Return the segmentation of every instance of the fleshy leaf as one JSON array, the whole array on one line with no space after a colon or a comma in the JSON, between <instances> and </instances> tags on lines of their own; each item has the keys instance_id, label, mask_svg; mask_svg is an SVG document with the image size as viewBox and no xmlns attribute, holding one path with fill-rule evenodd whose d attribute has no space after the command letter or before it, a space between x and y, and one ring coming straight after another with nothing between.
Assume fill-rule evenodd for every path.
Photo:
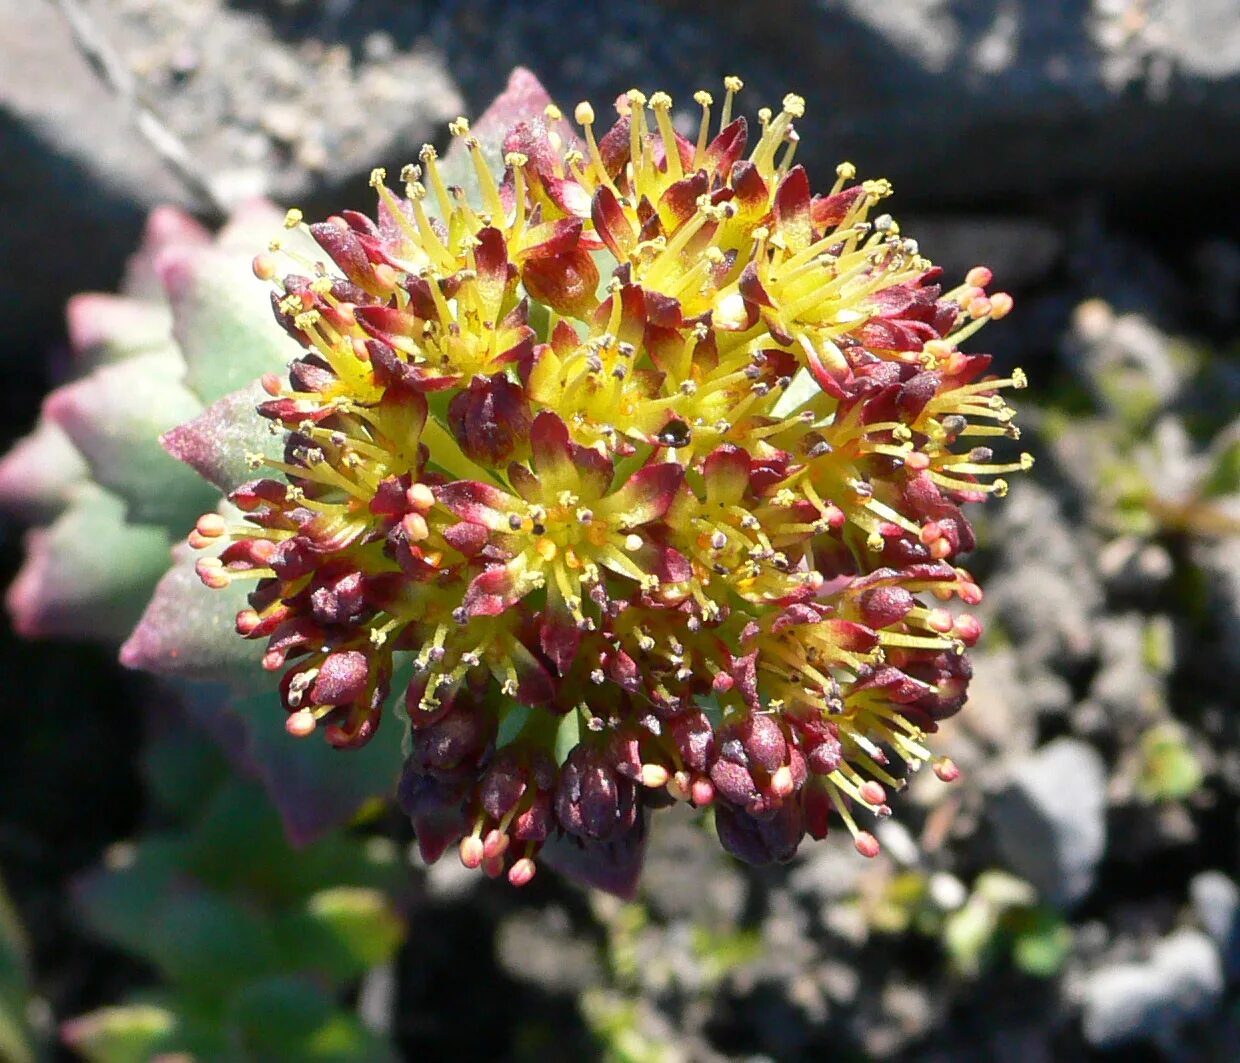
<instances>
[{"instance_id":1,"label":"fleshy leaf","mask_svg":"<svg viewBox=\"0 0 1240 1063\"><path fill-rule=\"evenodd\" d=\"M271 691L244 695L231 693L223 684L195 685L183 690L183 700L190 714L219 741L236 767L260 782L280 812L288 842L300 848L317 840L334 827L347 822L372 800L391 796L401 767L400 727L390 720L368 744L356 750L335 750L317 733L302 739L290 736L284 726L287 715L276 691L273 678ZM403 689L403 684L393 683L394 689Z\"/></svg>"},{"instance_id":2,"label":"fleshy leaf","mask_svg":"<svg viewBox=\"0 0 1240 1063\"><path fill-rule=\"evenodd\" d=\"M121 640L140 616L151 591L170 561L168 537L163 528L127 523L122 501L92 484L82 484L74 489L71 504L52 525L27 532L25 561L5 599L16 630L25 637L81 637L113 642Z\"/></svg>"},{"instance_id":3,"label":"fleshy leaf","mask_svg":"<svg viewBox=\"0 0 1240 1063\"><path fill-rule=\"evenodd\" d=\"M125 275L120 287L124 295L145 300L163 300L163 289L156 268L156 259L166 249L179 246L208 246L211 242L211 234L203 225L182 209L168 205L162 205L154 208L147 217L140 246L127 262Z\"/></svg>"},{"instance_id":4,"label":"fleshy leaf","mask_svg":"<svg viewBox=\"0 0 1240 1063\"><path fill-rule=\"evenodd\" d=\"M268 289L254 277L250 266L251 256L214 248L171 248L159 256L158 266L172 309L172 331L184 357L187 387L204 403L211 403L268 372L283 373L301 348L274 322ZM256 239L254 251L264 246Z\"/></svg>"},{"instance_id":5,"label":"fleshy leaf","mask_svg":"<svg viewBox=\"0 0 1240 1063\"><path fill-rule=\"evenodd\" d=\"M106 293L85 292L72 296L66 304L66 321L70 344L78 363L78 371L84 371L146 353L174 353L169 309L162 303Z\"/></svg>"},{"instance_id":6,"label":"fleshy leaf","mask_svg":"<svg viewBox=\"0 0 1240 1063\"><path fill-rule=\"evenodd\" d=\"M235 630L235 614L246 607L246 595L251 585L243 582L218 590L206 588L195 573L195 563L201 555L182 545L172 553L172 566L164 572L139 620L120 650L120 662L130 668L188 680L229 682L241 689L253 690L256 684L268 685L271 679L260 669L261 647L240 637Z\"/></svg>"},{"instance_id":7,"label":"fleshy leaf","mask_svg":"<svg viewBox=\"0 0 1240 1063\"><path fill-rule=\"evenodd\" d=\"M175 1043L178 1023L175 1014L170 1010L150 1004L130 1004L102 1008L63 1023L61 1030L62 1040L79 1055L90 1063L132 1063L159 1058L160 1054L171 1050Z\"/></svg>"},{"instance_id":8,"label":"fleshy leaf","mask_svg":"<svg viewBox=\"0 0 1240 1063\"><path fill-rule=\"evenodd\" d=\"M62 429L45 418L40 418L32 432L19 440L0 461L0 507L28 521L46 521L52 519L68 505L72 487L86 479L89 471L86 463Z\"/></svg>"},{"instance_id":9,"label":"fleshy leaf","mask_svg":"<svg viewBox=\"0 0 1240 1063\"><path fill-rule=\"evenodd\" d=\"M165 355L143 354L117 364L101 367L87 376L53 392L45 402L45 415L63 429L86 459L97 482L119 495L128 505L129 518L136 523L161 523L178 530L190 527L198 514L212 502L215 492L189 471L180 467L160 446L159 434L197 415L202 406L180 381L181 367L177 360Z\"/></svg>"},{"instance_id":10,"label":"fleshy leaf","mask_svg":"<svg viewBox=\"0 0 1240 1063\"><path fill-rule=\"evenodd\" d=\"M344 983L362 975L371 968L391 959L404 937L404 924L383 891L355 886L335 886L318 892L308 899L303 909L275 928L285 958L296 957L296 966L326 975L333 983Z\"/></svg>"},{"instance_id":11,"label":"fleshy leaf","mask_svg":"<svg viewBox=\"0 0 1240 1063\"><path fill-rule=\"evenodd\" d=\"M244 989L232 1002L226 1019L230 1044L241 1058L283 1063L389 1063L392 1059L390 1047L376 1035L366 1030L356 1017L337 1007L325 990L310 979L284 976L258 981Z\"/></svg>"},{"instance_id":12,"label":"fleshy leaf","mask_svg":"<svg viewBox=\"0 0 1240 1063\"><path fill-rule=\"evenodd\" d=\"M552 839L541 850L540 861L561 874L624 899L632 900L636 895L638 883L644 860L647 840L646 814L643 809L630 830L620 838L606 843L585 843L567 834Z\"/></svg>"},{"instance_id":13,"label":"fleshy leaf","mask_svg":"<svg viewBox=\"0 0 1240 1063\"><path fill-rule=\"evenodd\" d=\"M159 439L167 453L191 467L205 479L227 493L254 477L254 471L247 459L256 454L278 459L282 449L282 437L272 435L268 430L269 422L257 415L256 406L270 397L255 382L215 401L196 417L164 433Z\"/></svg>"},{"instance_id":14,"label":"fleshy leaf","mask_svg":"<svg viewBox=\"0 0 1240 1063\"><path fill-rule=\"evenodd\" d=\"M29 1003L29 946L17 913L2 883L0 883L0 1057L10 1063L33 1063L36 1057L31 1042L27 1019Z\"/></svg>"},{"instance_id":15,"label":"fleshy leaf","mask_svg":"<svg viewBox=\"0 0 1240 1063\"><path fill-rule=\"evenodd\" d=\"M508 133L517 123L543 117L545 109L553 101L534 73L523 67L515 67L511 73L505 89L470 126L470 134L478 140L484 158L493 174L503 174L503 142ZM474 198L478 193L478 182L473 163L462 137L456 137L439 165L445 184L462 186Z\"/></svg>"}]
</instances>

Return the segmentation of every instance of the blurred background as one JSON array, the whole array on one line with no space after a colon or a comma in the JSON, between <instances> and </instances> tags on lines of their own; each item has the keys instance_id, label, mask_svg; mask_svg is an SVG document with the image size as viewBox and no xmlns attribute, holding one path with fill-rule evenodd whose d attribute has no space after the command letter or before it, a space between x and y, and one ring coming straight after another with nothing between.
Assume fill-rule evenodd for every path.
<instances>
[{"instance_id":1,"label":"blurred background","mask_svg":"<svg viewBox=\"0 0 1240 1063\"><path fill-rule=\"evenodd\" d=\"M372 204L365 178L376 164L397 170L459 114L477 115L519 63L532 69L563 106L589 97L600 113L625 88L666 89L680 103L738 73L745 114L795 91L808 99L798 156L820 186L841 159L896 186L890 210L952 281L980 262L1016 297L1016 312L971 345L1029 373L1020 419L1038 466L977 518L983 545L972 566L988 591L970 705L936 741L965 774L951 789L915 782L881 832L883 855L863 862L841 838L804 846L790 865L754 871L728 859L686 814L659 816L639 900L628 905L542 875L520 892L464 873L450 856L430 870L408 865L408 825L381 809L309 864L286 852L260 793L227 776L202 741L158 711L159 695L97 647L0 639L6 741L0 747L0 867L11 901L0 914L0 1059L73 1059L60 1024L92 1013L76 1040L99 1059L144 1059L140 1032L160 1020L131 1002L175 999L177 1013L250 1031L229 1058L744 1060L1228 1060L1240 1059L1240 712L1240 30L1236 0L667 0L661 3L468 0L0 0L0 447L31 429L43 394L66 374L64 302L76 290L114 288L152 206L177 203L211 224L254 195L301 206L308 217ZM330 913L350 956L334 956L317 1006L245 987L246 933L189 943L190 960L144 949L142 911L170 877L189 875L253 919L284 919L271 900ZM134 853L117 843L171 833L194 842L157 876L115 884ZM352 1048L294 1047L286 1028L356 1029ZM227 871L228 859L268 868L261 905ZM5 517L0 529L5 583L21 563L21 526ZM101 1055L98 1010L124 1002L119 1038ZM203 983L243 986L228 1000L202 998ZM208 906L185 916L207 938Z\"/></svg>"}]
</instances>

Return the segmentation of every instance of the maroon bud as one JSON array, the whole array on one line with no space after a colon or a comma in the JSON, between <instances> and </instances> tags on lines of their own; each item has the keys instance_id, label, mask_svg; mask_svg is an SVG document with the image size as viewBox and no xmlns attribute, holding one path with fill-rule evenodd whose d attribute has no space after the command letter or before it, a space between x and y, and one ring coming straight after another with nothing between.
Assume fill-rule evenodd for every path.
<instances>
[{"instance_id":1,"label":"maroon bud","mask_svg":"<svg viewBox=\"0 0 1240 1063\"><path fill-rule=\"evenodd\" d=\"M801 809L796 802L786 802L769 815L759 818L725 804L716 805L716 827L721 844L728 852L747 863L760 865L790 860L795 854L806 829Z\"/></svg>"},{"instance_id":2,"label":"maroon bud","mask_svg":"<svg viewBox=\"0 0 1240 1063\"><path fill-rule=\"evenodd\" d=\"M828 834L830 817L834 810L827 786L812 779L801 791L801 803L805 827L810 836L817 840L823 840Z\"/></svg>"},{"instance_id":3,"label":"maroon bud","mask_svg":"<svg viewBox=\"0 0 1240 1063\"><path fill-rule=\"evenodd\" d=\"M769 773L776 771L787 759L787 743L782 729L774 716L758 713L754 713L738 728L745 752L752 763Z\"/></svg>"},{"instance_id":4,"label":"maroon bud","mask_svg":"<svg viewBox=\"0 0 1240 1063\"><path fill-rule=\"evenodd\" d=\"M428 863L434 863L448 847L458 842L470 830L466 804L469 782L458 780L443 780L419 772L411 760L406 762L398 790L398 802L405 813L410 817L422 857Z\"/></svg>"},{"instance_id":5,"label":"maroon bud","mask_svg":"<svg viewBox=\"0 0 1240 1063\"><path fill-rule=\"evenodd\" d=\"M310 702L320 705L347 705L361 697L365 690L369 676L369 663L367 657L358 650L331 653L321 664L310 693Z\"/></svg>"},{"instance_id":6,"label":"maroon bud","mask_svg":"<svg viewBox=\"0 0 1240 1063\"><path fill-rule=\"evenodd\" d=\"M710 769L710 780L719 796L728 802L744 807L760 799L758 788L748 768L734 761L721 756Z\"/></svg>"},{"instance_id":7,"label":"maroon bud","mask_svg":"<svg viewBox=\"0 0 1240 1063\"><path fill-rule=\"evenodd\" d=\"M445 773L476 760L484 750L490 737L489 730L480 713L458 707L425 727L412 729L412 749L411 758L424 772Z\"/></svg>"},{"instance_id":8,"label":"maroon bud","mask_svg":"<svg viewBox=\"0 0 1240 1063\"><path fill-rule=\"evenodd\" d=\"M606 761L602 753L593 747L578 746L570 755L563 767L557 789L555 807L557 819L567 832L588 840L605 841L616 837L631 826L636 814L636 789L633 782L620 776Z\"/></svg>"},{"instance_id":9,"label":"maroon bud","mask_svg":"<svg viewBox=\"0 0 1240 1063\"><path fill-rule=\"evenodd\" d=\"M513 809L527 790L526 771L516 755L506 750L500 752L488 767L482 778L479 788L480 803L484 811L493 819L500 820Z\"/></svg>"},{"instance_id":10,"label":"maroon bud","mask_svg":"<svg viewBox=\"0 0 1240 1063\"><path fill-rule=\"evenodd\" d=\"M893 586L881 586L867 590L860 595L858 603L862 620L868 626L875 629L888 627L900 622L915 605L915 600L910 592L903 587Z\"/></svg>"},{"instance_id":11,"label":"maroon bud","mask_svg":"<svg viewBox=\"0 0 1240 1063\"><path fill-rule=\"evenodd\" d=\"M827 775L839 768L842 761L842 746L838 739L833 736L827 736L822 742L810 749L806 755L808 769L817 774Z\"/></svg>"},{"instance_id":12,"label":"maroon bud","mask_svg":"<svg viewBox=\"0 0 1240 1063\"><path fill-rule=\"evenodd\" d=\"M364 593L364 578L361 572L354 570L326 580L312 591L310 597L311 611L316 621L322 624L350 624L359 621L367 609Z\"/></svg>"},{"instance_id":13,"label":"maroon bud","mask_svg":"<svg viewBox=\"0 0 1240 1063\"><path fill-rule=\"evenodd\" d=\"M448 422L463 451L472 459L482 464L501 465L509 460L528 437L533 418L524 389L500 372L488 378L475 377L466 388L453 398L448 409Z\"/></svg>"},{"instance_id":14,"label":"maroon bud","mask_svg":"<svg viewBox=\"0 0 1240 1063\"><path fill-rule=\"evenodd\" d=\"M554 822L552 807L552 796L550 790L543 790L536 795L530 807L518 815L513 823L512 834L517 840L540 842L545 841L551 832Z\"/></svg>"},{"instance_id":15,"label":"maroon bud","mask_svg":"<svg viewBox=\"0 0 1240 1063\"><path fill-rule=\"evenodd\" d=\"M709 720L703 712L692 710L672 717L667 724L669 734L686 765L697 772L706 772L714 754L715 738L714 732Z\"/></svg>"}]
</instances>

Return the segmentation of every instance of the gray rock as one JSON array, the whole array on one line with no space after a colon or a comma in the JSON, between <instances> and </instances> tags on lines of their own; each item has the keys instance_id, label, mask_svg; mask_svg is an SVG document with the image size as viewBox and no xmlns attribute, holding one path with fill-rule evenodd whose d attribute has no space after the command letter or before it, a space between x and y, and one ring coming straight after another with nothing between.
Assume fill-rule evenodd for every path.
<instances>
[{"instance_id":1,"label":"gray rock","mask_svg":"<svg viewBox=\"0 0 1240 1063\"><path fill-rule=\"evenodd\" d=\"M809 105L799 157L816 172L828 173L841 156L852 158L864 172L891 177L903 201L969 204L1029 193L1032 174L1039 189L1080 189L1090 185L1138 186L1173 164L1183 172L1223 176L1238 154L1233 138L1200 136L1207 122L1224 129L1240 98L1240 56L1227 23L1230 0L1170 0L1145 8L1083 0L1067 5L1021 0L989 5L970 0L770 0L766 3L720 5L697 0L651 4L584 5L568 0L515 5L496 0L448 0L436 6L430 30L474 104L494 93L513 62L531 64L562 102L590 96L597 106L633 85L669 90L691 115L690 93L701 86L716 90L722 72L744 75L751 90L742 102L748 110L776 102L789 90L805 94Z\"/></svg>"},{"instance_id":2,"label":"gray rock","mask_svg":"<svg viewBox=\"0 0 1240 1063\"><path fill-rule=\"evenodd\" d=\"M1045 900L1068 907L1089 893L1106 844L1105 803L1106 774L1101 757L1091 746L1072 738L1060 738L1010 765L1008 780L990 800L989 813L997 844L1012 871L1033 883Z\"/></svg>"},{"instance_id":3,"label":"gray rock","mask_svg":"<svg viewBox=\"0 0 1240 1063\"><path fill-rule=\"evenodd\" d=\"M1240 977L1240 886L1222 871L1209 870L1196 875L1190 883L1190 896L1199 921L1221 952L1228 974L1232 977Z\"/></svg>"},{"instance_id":4,"label":"gray rock","mask_svg":"<svg viewBox=\"0 0 1240 1063\"><path fill-rule=\"evenodd\" d=\"M496 935L496 954L500 966L515 978L541 986L549 992L574 993L598 981L601 971L597 950L589 941L574 935L567 913L559 907L549 907L540 911L527 909L515 912L503 920Z\"/></svg>"},{"instance_id":5,"label":"gray rock","mask_svg":"<svg viewBox=\"0 0 1240 1063\"><path fill-rule=\"evenodd\" d=\"M1082 985L1083 1028L1086 1040L1096 1047L1107 1047L1135 1040L1155 1038L1169 1041L1186 1022L1205 1017L1214 1009L1223 991L1223 971L1216 947L1204 933L1184 928L1156 943L1147 962L1115 964L1095 970Z\"/></svg>"}]
</instances>

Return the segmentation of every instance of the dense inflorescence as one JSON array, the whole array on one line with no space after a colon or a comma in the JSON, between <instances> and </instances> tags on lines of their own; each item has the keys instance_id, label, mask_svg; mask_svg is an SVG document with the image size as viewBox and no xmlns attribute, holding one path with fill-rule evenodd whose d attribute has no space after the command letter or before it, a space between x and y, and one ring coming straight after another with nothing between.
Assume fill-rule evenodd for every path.
<instances>
[{"instance_id":1,"label":"dense inflorescence","mask_svg":"<svg viewBox=\"0 0 1240 1063\"><path fill-rule=\"evenodd\" d=\"M986 442L1018 436L1002 392L1025 382L986 376L990 359L958 345L1012 305L980 266L952 290L879 204L891 193L886 181L857 182L848 163L824 196L793 161L804 101L790 94L779 112L759 111L757 133L730 112L739 82L729 78L717 128L707 92L695 140L674 130L667 94L621 96L615 125L596 139L592 107L576 107L577 132L554 106L509 130L496 176L464 119L451 128L472 157L476 195L446 184L433 148L402 172L403 198L376 171L377 221L350 210L307 228L326 256L279 280L273 253L257 257L280 323L307 349L258 410L287 438L282 462L230 496L245 521L205 515L190 541L224 546L198 563L207 585L258 579L237 631L268 643L263 666L281 672L289 732L352 748L371 739L402 661L413 667L402 698L412 733L400 796L429 860L457 842L463 863L524 884L544 843L569 848L594 881L622 880L639 858L647 810L677 799L710 806L724 847L749 862L785 859L838 814L866 855L879 847L856 815L889 815L888 793L931 755L922 740L965 702L980 589L956 559L975 544L961 505L1005 492L1001 475L1031 462L996 463Z\"/></svg>"}]
</instances>

